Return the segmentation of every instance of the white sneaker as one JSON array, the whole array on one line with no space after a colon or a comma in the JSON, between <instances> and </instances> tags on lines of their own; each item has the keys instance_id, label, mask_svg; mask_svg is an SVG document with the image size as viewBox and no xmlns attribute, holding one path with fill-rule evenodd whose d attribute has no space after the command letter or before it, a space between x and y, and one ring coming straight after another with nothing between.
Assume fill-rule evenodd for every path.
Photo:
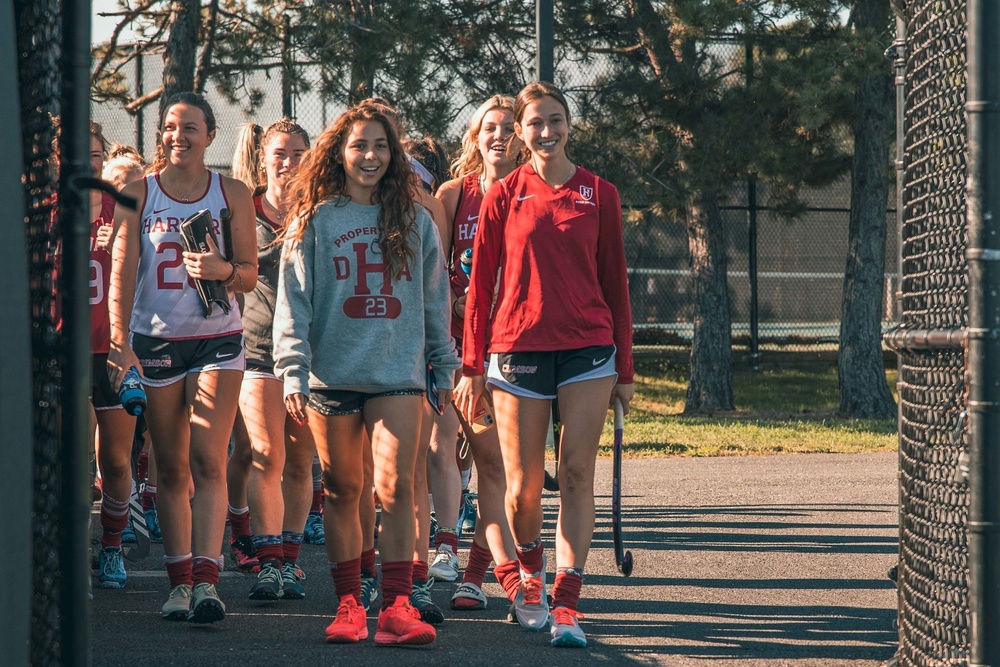
<instances>
[{"instance_id":1,"label":"white sneaker","mask_svg":"<svg viewBox=\"0 0 1000 667\"><path fill-rule=\"evenodd\" d=\"M180 621L187 620L190 609L190 604L192 596L192 586L185 584L180 584L172 588L167 601L164 604L161 609L163 618L167 620Z\"/></svg>"},{"instance_id":2,"label":"white sneaker","mask_svg":"<svg viewBox=\"0 0 1000 667\"><path fill-rule=\"evenodd\" d=\"M187 618L190 622L202 624L215 622L223 620L225 616L225 606L219 597L214 585L205 582L195 584L192 593L190 610Z\"/></svg>"},{"instance_id":3,"label":"white sneaker","mask_svg":"<svg viewBox=\"0 0 1000 667\"><path fill-rule=\"evenodd\" d=\"M457 580L459 576L459 560L456 554L452 550L451 546L442 544L438 547L435 558L428 571L429 576L437 580L452 582Z\"/></svg>"},{"instance_id":4,"label":"white sneaker","mask_svg":"<svg viewBox=\"0 0 1000 667\"><path fill-rule=\"evenodd\" d=\"M582 614L577 611L562 607L557 607L552 611L551 642L552 647L571 647L582 648L587 646L586 636L579 624L579 619L583 618Z\"/></svg>"},{"instance_id":5,"label":"white sneaker","mask_svg":"<svg viewBox=\"0 0 1000 667\"><path fill-rule=\"evenodd\" d=\"M451 599L451 608L457 610L481 610L487 608L487 599L480 587L473 583L469 582L464 582L456 590Z\"/></svg>"},{"instance_id":6,"label":"white sneaker","mask_svg":"<svg viewBox=\"0 0 1000 667\"><path fill-rule=\"evenodd\" d=\"M529 574L520 569L521 582L514 603L515 616L522 627L530 631L539 631L543 629L549 620L549 608L546 590L546 559L543 555L541 572Z\"/></svg>"}]
</instances>

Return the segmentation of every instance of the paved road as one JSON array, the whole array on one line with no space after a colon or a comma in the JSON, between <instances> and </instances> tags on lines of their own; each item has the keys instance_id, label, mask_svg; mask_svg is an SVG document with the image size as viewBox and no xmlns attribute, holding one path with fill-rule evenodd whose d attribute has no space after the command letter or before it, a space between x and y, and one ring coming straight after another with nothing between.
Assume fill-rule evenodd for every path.
<instances>
[{"instance_id":1,"label":"paved road","mask_svg":"<svg viewBox=\"0 0 1000 667\"><path fill-rule=\"evenodd\" d=\"M323 629L333 616L332 588L323 547L305 546L301 563L307 574L307 599L257 607L245 599L251 579L226 571L218 588L228 607L227 619L213 628L163 622L157 613L169 589L158 546L143 563L130 565L128 588L122 591L95 590L93 609L93 664L98 667L180 665L393 665L528 665L551 664L803 666L807 665L874 667L894 654L896 593L885 574L897 555L896 454L804 455L736 458L633 460L624 461L625 539L635 558L635 572L627 580L615 571L610 528L610 461L598 462L598 527L587 571L581 609L590 644L586 650L551 649L547 633L533 635L503 621L506 611L502 591L490 575L485 588L491 604L484 612L449 613L434 646L406 649L375 647L371 640L355 646L330 646L323 643ZM556 501L547 499L545 540L551 547ZM433 597L445 610L454 585L438 583Z\"/></svg>"}]
</instances>

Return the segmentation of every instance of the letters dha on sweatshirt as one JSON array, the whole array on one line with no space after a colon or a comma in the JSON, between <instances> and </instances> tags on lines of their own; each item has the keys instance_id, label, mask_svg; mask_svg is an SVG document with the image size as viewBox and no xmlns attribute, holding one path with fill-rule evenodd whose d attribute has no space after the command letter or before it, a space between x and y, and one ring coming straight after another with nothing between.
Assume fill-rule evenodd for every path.
<instances>
[{"instance_id":1,"label":"letters dha on sweatshirt","mask_svg":"<svg viewBox=\"0 0 1000 667\"><path fill-rule=\"evenodd\" d=\"M312 387L375 393L405 389L424 389L426 363L433 365L438 388L452 389L454 372L460 365L450 331L449 282L437 230L426 210L417 205L416 232L410 239L410 247L415 249L415 258L408 262L398 281L386 275L378 241L378 205L365 206L342 199L321 204L299 243L286 242L282 252L274 324L275 375L283 380L285 397L295 392L308 396Z\"/></svg>"}]
</instances>

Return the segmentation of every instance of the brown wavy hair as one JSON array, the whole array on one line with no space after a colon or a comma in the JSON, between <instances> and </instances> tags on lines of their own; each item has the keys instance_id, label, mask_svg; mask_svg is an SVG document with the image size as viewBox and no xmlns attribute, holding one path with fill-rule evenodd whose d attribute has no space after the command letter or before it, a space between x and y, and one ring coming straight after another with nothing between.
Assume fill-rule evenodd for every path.
<instances>
[{"instance_id":1,"label":"brown wavy hair","mask_svg":"<svg viewBox=\"0 0 1000 667\"><path fill-rule=\"evenodd\" d=\"M390 276L398 281L406 263L415 259L416 251L410 243L416 232L416 213L411 186L412 170L405 156L396 124L377 106L368 104L351 107L320 135L313 148L305 154L295 175L289 183L286 195L291 204L287 216L294 222L286 227L281 239L291 241L290 247L300 241L320 206L349 198L344 192L346 184L346 174L343 163L344 144L355 123L369 121L379 122L385 131L390 151L390 160L385 173L379 182L371 203L381 206L378 215L379 244Z\"/></svg>"}]
</instances>

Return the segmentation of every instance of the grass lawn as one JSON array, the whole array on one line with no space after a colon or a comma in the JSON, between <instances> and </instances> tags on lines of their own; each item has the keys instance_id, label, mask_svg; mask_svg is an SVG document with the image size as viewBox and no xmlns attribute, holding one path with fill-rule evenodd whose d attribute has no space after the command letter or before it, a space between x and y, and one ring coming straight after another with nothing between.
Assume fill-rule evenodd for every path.
<instances>
[{"instance_id":1,"label":"grass lawn","mask_svg":"<svg viewBox=\"0 0 1000 667\"><path fill-rule=\"evenodd\" d=\"M895 451L897 447L897 428L894 420L859 420L838 418L835 413L840 402L836 366L812 365L754 372L742 367L734 368L733 384L736 410L711 417L682 417L688 374L688 366L673 361L636 359L636 395L625 423L625 457L699 456L731 456L818 452L843 453ZM600 456L610 456L613 439L613 424L609 414L601 442ZM888 370L887 379L895 397L896 370Z\"/></svg>"}]
</instances>

